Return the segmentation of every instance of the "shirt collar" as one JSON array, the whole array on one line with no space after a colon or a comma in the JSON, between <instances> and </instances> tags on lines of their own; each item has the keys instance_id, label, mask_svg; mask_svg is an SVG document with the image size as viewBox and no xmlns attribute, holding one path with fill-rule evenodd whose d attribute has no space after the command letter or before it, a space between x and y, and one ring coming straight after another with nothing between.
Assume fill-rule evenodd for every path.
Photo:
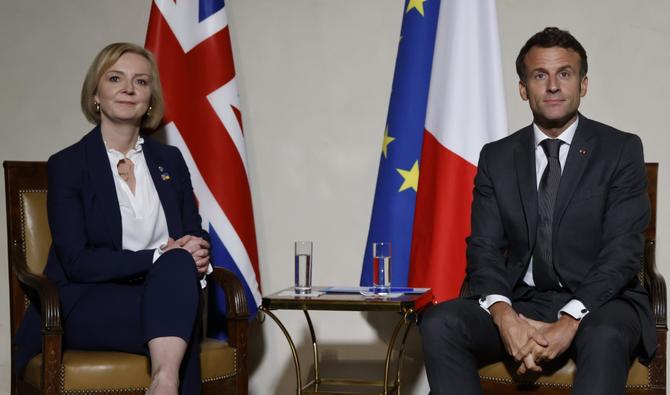
<instances>
[{"instance_id":1,"label":"shirt collar","mask_svg":"<svg viewBox=\"0 0 670 395\"><path fill-rule=\"evenodd\" d=\"M566 145L570 145L572 140L574 137L579 121L579 117L578 115L574 122L566 129L561 133L558 139L562 140ZM544 132L541 131L537 124L533 123L534 137L536 147L544 140L551 137L547 136Z\"/></svg>"},{"instance_id":2,"label":"shirt collar","mask_svg":"<svg viewBox=\"0 0 670 395\"><path fill-rule=\"evenodd\" d=\"M112 158L118 159L118 160L122 159L126 157L132 160L136 156L142 152L142 146L145 140L139 135L134 147L130 149L126 155L124 155L120 152L112 148L107 148L106 141L105 144L108 155Z\"/></svg>"}]
</instances>

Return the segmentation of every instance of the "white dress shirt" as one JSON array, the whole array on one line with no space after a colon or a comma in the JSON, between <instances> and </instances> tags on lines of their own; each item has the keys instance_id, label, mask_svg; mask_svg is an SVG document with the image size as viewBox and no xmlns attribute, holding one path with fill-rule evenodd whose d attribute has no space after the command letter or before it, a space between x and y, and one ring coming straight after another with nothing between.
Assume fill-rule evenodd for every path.
<instances>
[{"instance_id":1,"label":"white dress shirt","mask_svg":"<svg viewBox=\"0 0 670 395\"><path fill-rule=\"evenodd\" d=\"M543 149L540 144L545 139L552 138L543 133L536 124L533 124L535 148L536 178L536 187L539 188L540 181L548 163L548 159ZM559 161L561 165L561 173L564 169L570 146L575 134L579 120L578 117L567 129L562 132L558 138L564 142L560 145L559 156ZM566 313L578 320L582 319L588 312L582 302L576 299L572 299L558 312L559 318L562 313ZM502 295L492 294L480 299L480 306L487 311L495 302L503 302L512 305L510 299ZM531 260L523 279L524 283L532 287L536 286L533 276L533 261L531 256Z\"/></svg>"},{"instance_id":2,"label":"white dress shirt","mask_svg":"<svg viewBox=\"0 0 670 395\"><path fill-rule=\"evenodd\" d=\"M169 236L165 214L159 197L147 165L142 147L144 140L139 136L135 146L125 155L115 149L107 148L107 153L115 183L117 198L119 203L122 222L122 246L124 250L136 251L150 249L154 249L153 262L157 260L162 253L161 246L167 243ZM132 192L128 184L119 174L117 167L118 163L124 159L132 161L134 166L133 172L135 177L135 193ZM200 283L203 288L207 285L204 276ZM210 274L213 270L210 264L206 274Z\"/></svg>"}]
</instances>

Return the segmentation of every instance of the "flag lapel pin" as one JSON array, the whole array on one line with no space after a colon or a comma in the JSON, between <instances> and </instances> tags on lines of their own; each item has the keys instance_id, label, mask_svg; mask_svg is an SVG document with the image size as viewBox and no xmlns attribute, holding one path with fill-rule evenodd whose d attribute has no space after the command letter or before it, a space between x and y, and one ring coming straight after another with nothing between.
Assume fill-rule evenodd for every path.
<instances>
[{"instance_id":1,"label":"flag lapel pin","mask_svg":"<svg viewBox=\"0 0 670 395\"><path fill-rule=\"evenodd\" d=\"M170 176L169 173L166 172L162 166L158 166L159 173L160 171L161 173L161 179L164 181L170 180Z\"/></svg>"}]
</instances>

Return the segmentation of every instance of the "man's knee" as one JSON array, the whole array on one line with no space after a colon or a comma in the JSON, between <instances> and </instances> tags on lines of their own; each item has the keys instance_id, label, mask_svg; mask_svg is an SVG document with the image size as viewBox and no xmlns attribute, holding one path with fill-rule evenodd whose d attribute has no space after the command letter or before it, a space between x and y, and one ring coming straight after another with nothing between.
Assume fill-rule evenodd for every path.
<instances>
[{"instance_id":1,"label":"man's knee","mask_svg":"<svg viewBox=\"0 0 670 395\"><path fill-rule=\"evenodd\" d=\"M585 353L593 357L598 356L605 358L612 356L629 355L633 350L639 338L639 330L628 328L626 323L621 322L617 322L613 319L601 319L593 316L594 320L585 319L580 325L575 340L575 345L577 353Z\"/></svg>"},{"instance_id":2,"label":"man's knee","mask_svg":"<svg viewBox=\"0 0 670 395\"><path fill-rule=\"evenodd\" d=\"M462 337L467 331L467 324L468 310L471 308L469 300L456 299L458 300L447 301L431 307L424 313L420 322L419 326L424 342L429 342L434 341L438 338L454 339L456 337Z\"/></svg>"}]
</instances>

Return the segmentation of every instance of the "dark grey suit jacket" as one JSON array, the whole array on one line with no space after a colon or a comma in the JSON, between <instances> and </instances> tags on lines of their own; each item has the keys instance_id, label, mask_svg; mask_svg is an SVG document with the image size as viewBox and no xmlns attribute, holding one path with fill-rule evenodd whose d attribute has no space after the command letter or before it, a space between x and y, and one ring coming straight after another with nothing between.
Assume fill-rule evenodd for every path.
<instances>
[{"instance_id":1,"label":"dark grey suit jacket","mask_svg":"<svg viewBox=\"0 0 670 395\"><path fill-rule=\"evenodd\" d=\"M563 287L593 312L612 299L621 298L632 304L639 315L645 356L652 356L656 346L655 325L647 293L638 280L643 253L644 235L650 216L645 167L641 141L636 135L626 133L581 116L571 145L561 179L554 212L553 233L554 264ZM501 140L485 145L481 152L475 184L472 211L472 232L467 241L468 275L473 295L500 294L514 300L530 261L535 243L537 215L537 193L534 134L531 125Z\"/></svg>"}]
</instances>

